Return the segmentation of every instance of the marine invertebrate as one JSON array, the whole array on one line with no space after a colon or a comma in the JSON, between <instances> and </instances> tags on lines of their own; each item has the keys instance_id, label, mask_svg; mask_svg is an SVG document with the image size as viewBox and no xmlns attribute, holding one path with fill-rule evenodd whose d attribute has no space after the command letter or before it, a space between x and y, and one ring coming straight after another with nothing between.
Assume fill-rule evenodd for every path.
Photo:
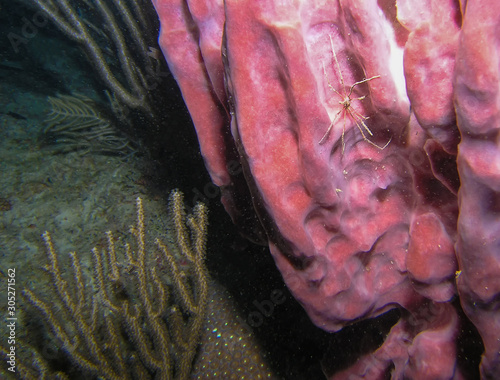
<instances>
[{"instance_id":1,"label":"marine invertebrate","mask_svg":"<svg viewBox=\"0 0 500 380\"><path fill-rule=\"evenodd\" d=\"M170 203L177 247L168 246L156 238L157 249L167 264L169 273L168 277L158 272L151 254L155 249L146 245L143 207L141 199L137 198L137 220L131 231L135 241L134 245L126 244L123 253L115 249L115 240L111 232L107 232L107 247L101 251L95 247L92 252L94 273L90 277L85 274L77 253L71 253L71 277L66 276L48 231L43 234L48 262L47 269L51 284L50 301L34 290L28 289L24 290L24 297L42 315L46 329L43 346L53 345L60 348L56 357L49 361L33 345L28 355L20 359L16 369L23 378L32 379L49 376L54 378L103 377L110 379L158 378L163 379L185 379L189 376L206 315L208 284L208 278L204 263L207 228L207 208L199 203L190 215L185 214L180 192L174 190L170 197ZM181 259L187 263L182 271L179 263ZM0 349L2 356L6 355L5 350ZM72 363L68 369L64 363ZM25 351L30 346L26 341Z\"/></svg>"},{"instance_id":2,"label":"marine invertebrate","mask_svg":"<svg viewBox=\"0 0 500 380\"><path fill-rule=\"evenodd\" d=\"M378 145L366 137L364 130L371 136L373 136L372 132L365 122L369 117L363 115L354 108L352 104L354 100L360 101L365 99L366 95L355 98L351 98L354 88L357 86L375 79L380 78L380 74L370 78L366 78L356 82L350 86L348 91L346 88L341 70L333 44L332 37L329 35L333 58L338 71L342 93L333 87L328 77L323 63L323 71L328 84L328 87L339 96L343 100L337 101L341 106L340 110L335 115L327 130L319 142L319 144L325 143L332 129L338 120L339 116L343 115L343 122L341 139L342 145L342 153L344 153L345 147L345 139L344 141L346 122L346 115L350 116L359 130L364 140L369 143L382 150L385 149L390 142L390 140L383 146Z\"/></svg>"},{"instance_id":3,"label":"marine invertebrate","mask_svg":"<svg viewBox=\"0 0 500 380\"><path fill-rule=\"evenodd\" d=\"M44 12L64 34L81 45L89 57L90 62L106 85L119 100L131 108L138 108L147 112L151 111L150 100L148 94L147 76L151 76L152 68L150 54L146 46L148 31L146 17L141 6L137 0L127 1L86 1L70 2L66 0L39 0L31 3ZM109 29L108 33L101 32L101 25L105 25ZM120 72L114 68L115 64L119 64ZM124 36L130 36L127 44Z\"/></svg>"},{"instance_id":4,"label":"marine invertebrate","mask_svg":"<svg viewBox=\"0 0 500 380\"><path fill-rule=\"evenodd\" d=\"M497 90L499 68L495 64L499 49L493 37L500 23L497 1L462 3L430 0L420 3L400 0L396 3L358 0L321 2L303 0L294 3L241 1L191 1L187 18L184 5L178 0L154 0L162 24L160 42L192 116L199 138L201 149L214 183L222 187L222 198L228 212L256 237L263 229L275 262L289 288L318 326L334 332L357 320L374 318L393 308L401 309L401 317L380 348L339 373L329 373L330 379L357 376L404 378L438 377L450 379L465 376L457 363L461 311L450 301L458 294L454 276L458 269L458 288L465 311L480 330L486 347L481 371L486 379L499 373L498 340L498 284L498 239L494 239L498 216L498 134L494 128L498 123ZM393 136L392 143L382 150L356 139L343 139L344 132L333 129L329 108L322 91L333 88L322 65L331 53L331 40L337 53L346 49L352 59L337 60L343 83L361 82L369 88L370 130L374 136ZM323 140L325 124L331 126L329 135L347 147L344 153L316 143ZM245 175L239 176L228 169L236 151ZM343 113L351 107L351 93L339 91ZM250 198L257 218L250 211L244 200ZM460 142L459 131L466 137ZM369 134L361 123L360 130Z\"/></svg>"},{"instance_id":5,"label":"marine invertebrate","mask_svg":"<svg viewBox=\"0 0 500 380\"><path fill-rule=\"evenodd\" d=\"M59 95L56 97L48 97L51 108L45 121L46 126L43 132L42 138L50 144L56 145L56 151L63 152L78 150L117 154L121 154L129 153L134 151L128 138L121 134L119 130L113 126L111 121L106 118L98 111L95 103L90 98L77 94L72 96L66 95Z\"/></svg>"},{"instance_id":6,"label":"marine invertebrate","mask_svg":"<svg viewBox=\"0 0 500 380\"><path fill-rule=\"evenodd\" d=\"M457 61L454 80L455 95L454 99L458 126L461 133L461 141L458 147L457 163L461 181L459 199L460 214L458 220L457 256L460 263L461 271L457 279L458 290L464 310L478 329L483 339L485 350L481 364L481 376L485 379L495 379L500 373L500 207L500 70L498 63L500 58L500 47L496 33L491 31L500 26L500 4L494 1L490 1L485 4L474 2L467 3L467 14L462 31L457 53Z\"/></svg>"}]
</instances>

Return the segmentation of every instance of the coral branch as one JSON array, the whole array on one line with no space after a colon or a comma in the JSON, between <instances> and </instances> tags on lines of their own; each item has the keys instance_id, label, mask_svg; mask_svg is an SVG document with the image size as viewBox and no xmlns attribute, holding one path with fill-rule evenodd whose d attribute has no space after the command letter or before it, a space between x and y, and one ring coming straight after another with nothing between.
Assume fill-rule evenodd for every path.
<instances>
[{"instance_id":1,"label":"coral branch","mask_svg":"<svg viewBox=\"0 0 500 380\"><path fill-rule=\"evenodd\" d=\"M66 0L39 0L32 3L45 12L48 16L62 32L75 41L81 44L92 64L108 87L121 101L131 108L139 108L149 112L150 108L147 98L148 93L145 78L149 63L149 59L143 34L140 28L143 24L135 22L127 1L111 1L109 7L104 0L70 2ZM106 57L106 48L111 48L121 68L119 75L113 70L111 62ZM85 12L92 13L94 18L97 14L101 15L99 21L108 31L102 30L83 17ZM95 30L100 36L112 41L104 45L96 36ZM124 39L130 35L134 43L131 51L130 45ZM135 11L138 7L137 0L133 0L131 5ZM139 20L144 20L142 14ZM121 81L122 74L125 79Z\"/></svg>"},{"instance_id":2,"label":"coral branch","mask_svg":"<svg viewBox=\"0 0 500 380\"><path fill-rule=\"evenodd\" d=\"M116 250L113 234L107 231L107 249L92 249L94 274L86 276L76 252L71 254L72 276L67 278L64 274L67 270L62 266L48 231L43 234L48 262L46 269L52 285L48 295L42 296L31 290L25 290L23 294L29 303L41 313L49 341L58 345L63 356L61 360L73 362L75 369L70 370L83 375L109 379L153 378L162 379L187 379L190 373L206 315L208 286L208 276L204 264L207 218L207 208L203 205L197 205L193 215L186 216L183 206L181 193L175 190L170 197L173 223L176 228L177 248L168 246L156 238L156 244L167 265L168 276L151 267L153 247L147 245L142 200L137 198L137 222L130 230L135 241L134 247L127 245L123 254ZM70 376L39 355L34 355L31 366L21 363L21 367L26 369L26 378L38 378L48 376ZM188 261L187 267L180 267L178 260ZM0 355L5 355L5 351L0 348ZM33 352L37 352L36 347L31 347ZM52 301L46 300L49 295Z\"/></svg>"}]
</instances>

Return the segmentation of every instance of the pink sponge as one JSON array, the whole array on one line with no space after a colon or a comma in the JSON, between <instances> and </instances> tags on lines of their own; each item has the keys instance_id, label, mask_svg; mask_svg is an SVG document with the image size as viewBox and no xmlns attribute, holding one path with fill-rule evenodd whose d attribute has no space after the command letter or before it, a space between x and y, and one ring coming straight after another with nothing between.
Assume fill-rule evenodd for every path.
<instances>
[{"instance_id":1,"label":"pink sponge","mask_svg":"<svg viewBox=\"0 0 500 380\"><path fill-rule=\"evenodd\" d=\"M356 0L335 1L153 0L161 21L160 43L193 118L205 162L215 184L221 187L226 210L255 238L265 239L285 282L316 325L334 332L357 320L373 318L393 308L401 308L403 316L378 350L342 373L328 374L331 378L377 378L392 369L393 378L462 379L455 355L460 324L456 308L449 303L457 294L456 275L463 308L481 333L486 348L482 365L484 377L500 372L500 311L500 240L499 61L500 6L496 0L468 0L466 10L453 0L396 1ZM252 214L244 199L251 199ZM244 172L235 169L239 162Z\"/></svg>"},{"instance_id":2,"label":"pink sponge","mask_svg":"<svg viewBox=\"0 0 500 380\"><path fill-rule=\"evenodd\" d=\"M461 271L458 277L458 285L462 306L481 334L485 347L481 368L482 378L497 378L500 373L500 148L500 3L494 0L483 2L468 2L457 55L457 65L454 78L455 102L458 124L462 137L459 147L457 160L461 183L459 194L460 215L458 221L458 239L456 247Z\"/></svg>"}]
</instances>

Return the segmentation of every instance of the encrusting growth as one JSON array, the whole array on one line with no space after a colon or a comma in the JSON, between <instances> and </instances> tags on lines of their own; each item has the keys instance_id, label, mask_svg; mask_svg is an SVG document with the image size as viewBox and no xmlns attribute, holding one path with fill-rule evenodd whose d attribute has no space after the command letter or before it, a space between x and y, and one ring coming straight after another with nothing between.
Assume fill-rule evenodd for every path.
<instances>
[{"instance_id":1,"label":"encrusting growth","mask_svg":"<svg viewBox=\"0 0 500 380\"><path fill-rule=\"evenodd\" d=\"M53 299L49 302L30 290L23 292L26 299L41 312L51 340L58 344L64 360L73 363L71 373L51 369L40 353L33 349L33 364L20 363L18 369L23 378L72 378L77 373L85 378L126 379L188 379L206 315L208 286L208 277L204 263L208 220L206 205L198 204L191 215L186 215L183 205L182 194L178 191L173 191L170 196L170 202L176 247L169 247L157 238L155 247L147 247L145 240L144 212L141 199L137 198L137 224L130 229L135 241L135 250L127 243L123 254L119 254L115 248L115 240L111 232L107 232L107 248L102 250L96 248L92 250L94 272L92 276L84 276L79 258L75 253L71 253L72 278L65 277L48 231L43 234L48 260L47 271L51 279ZM169 280L151 263L153 250L157 251L166 265Z\"/></svg>"}]
</instances>

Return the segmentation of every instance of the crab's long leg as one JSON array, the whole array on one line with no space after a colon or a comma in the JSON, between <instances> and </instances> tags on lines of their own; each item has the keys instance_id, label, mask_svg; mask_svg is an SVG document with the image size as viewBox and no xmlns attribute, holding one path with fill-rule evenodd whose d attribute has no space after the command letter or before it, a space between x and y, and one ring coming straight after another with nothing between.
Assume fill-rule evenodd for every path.
<instances>
[{"instance_id":1,"label":"crab's long leg","mask_svg":"<svg viewBox=\"0 0 500 380\"><path fill-rule=\"evenodd\" d=\"M369 129L363 122L362 120L358 120L354 114L350 111L348 111L351 116L353 119L357 127L361 133L364 140L367 140L367 138L363 130L360 125L360 121L362 124L372 137L373 135Z\"/></svg>"},{"instance_id":2,"label":"crab's long leg","mask_svg":"<svg viewBox=\"0 0 500 380\"><path fill-rule=\"evenodd\" d=\"M337 57L333 44L333 40L331 35L329 35L331 45L332 53L338 69L340 77L342 88L346 87L345 86L341 69ZM343 98L345 97L341 95Z\"/></svg>"},{"instance_id":3,"label":"crab's long leg","mask_svg":"<svg viewBox=\"0 0 500 380\"><path fill-rule=\"evenodd\" d=\"M384 146L380 146L372 141L368 139L364 139L364 141L372 145L381 150L384 150L389 144L392 140L392 136Z\"/></svg>"},{"instance_id":4,"label":"crab's long leg","mask_svg":"<svg viewBox=\"0 0 500 380\"><path fill-rule=\"evenodd\" d=\"M379 75L369 78L366 79L366 78L360 81L356 82L351 86L347 96L349 99L351 94L355 86L365 83L374 79L380 78L382 76Z\"/></svg>"},{"instance_id":5,"label":"crab's long leg","mask_svg":"<svg viewBox=\"0 0 500 380\"><path fill-rule=\"evenodd\" d=\"M327 81L329 88L341 97L343 98L343 97L332 85L329 80L328 75L327 77L325 66L323 61L322 63L324 75Z\"/></svg>"},{"instance_id":6,"label":"crab's long leg","mask_svg":"<svg viewBox=\"0 0 500 380\"><path fill-rule=\"evenodd\" d=\"M353 108L351 107L348 111L355 121L362 134L363 134L363 132L359 126L359 123L363 124L362 125L369 134L371 136L373 136L373 134L369 128L365 123L364 120L370 119L369 118L362 115L357 111Z\"/></svg>"},{"instance_id":7,"label":"crab's long leg","mask_svg":"<svg viewBox=\"0 0 500 380\"><path fill-rule=\"evenodd\" d=\"M356 125L361 133L364 141L367 142L381 150L384 150L389 144L392 140L392 136L384 146L380 146L369 139L367 138L359 124L360 123L361 123L368 133L372 136L373 136L373 134L366 124L365 124L363 119L368 119L368 117L365 117L361 115L354 110L349 110L348 112L350 113L356 124ZM356 112L356 114L355 115L352 111ZM355 118L358 117L358 119Z\"/></svg>"},{"instance_id":8,"label":"crab's long leg","mask_svg":"<svg viewBox=\"0 0 500 380\"><path fill-rule=\"evenodd\" d=\"M340 114L344 109L343 108L339 111L338 111L334 119L331 123L324 135L319 142L320 146L321 145L325 142L329 135L332 129Z\"/></svg>"},{"instance_id":9,"label":"crab's long leg","mask_svg":"<svg viewBox=\"0 0 500 380\"><path fill-rule=\"evenodd\" d=\"M342 155L344 154L345 148L345 142L344 138L345 132L345 122L346 112L344 112L343 115L343 127L341 139L342 141Z\"/></svg>"}]
</instances>

